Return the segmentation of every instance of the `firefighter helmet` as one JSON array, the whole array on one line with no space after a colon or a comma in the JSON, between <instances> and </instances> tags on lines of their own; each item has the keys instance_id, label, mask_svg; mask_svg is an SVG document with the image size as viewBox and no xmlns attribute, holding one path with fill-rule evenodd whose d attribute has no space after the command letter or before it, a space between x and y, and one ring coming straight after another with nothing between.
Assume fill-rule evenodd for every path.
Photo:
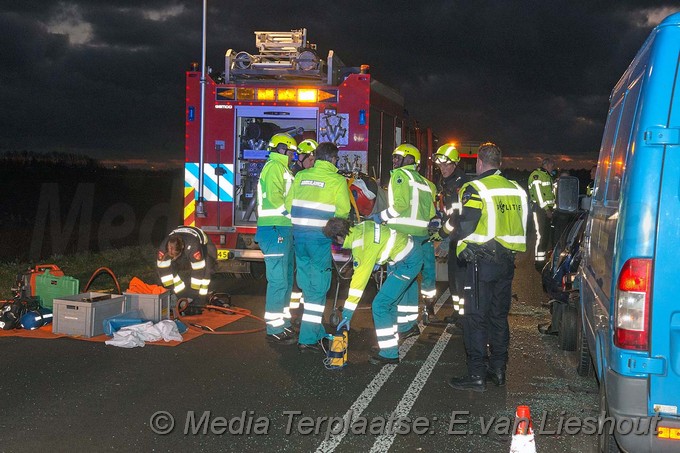
<instances>
[{"instance_id":1,"label":"firefighter helmet","mask_svg":"<svg viewBox=\"0 0 680 453\"><path fill-rule=\"evenodd\" d=\"M316 148L318 147L318 143L314 140L310 139L306 139L304 140L298 144L298 151L297 149L298 154L309 154L313 153Z\"/></svg>"},{"instance_id":2,"label":"firefighter helmet","mask_svg":"<svg viewBox=\"0 0 680 453\"><path fill-rule=\"evenodd\" d=\"M434 159L435 163L447 163L448 161L456 163L460 161L459 153L454 144L450 143L451 144L445 144L439 147L434 155Z\"/></svg>"},{"instance_id":3,"label":"firefighter helmet","mask_svg":"<svg viewBox=\"0 0 680 453\"><path fill-rule=\"evenodd\" d=\"M401 144L394 150L392 154L401 156L405 157L406 156L412 156L414 159L416 164L420 164L420 157L421 159L420 151L414 146L410 144Z\"/></svg>"},{"instance_id":4,"label":"firefighter helmet","mask_svg":"<svg viewBox=\"0 0 680 453\"><path fill-rule=\"evenodd\" d=\"M297 151L297 144L296 140L287 134L283 133L279 133L272 136L269 142L268 146L269 150L275 150L281 145L285 145L288 150Z\"/></svg>"}]
</instances>

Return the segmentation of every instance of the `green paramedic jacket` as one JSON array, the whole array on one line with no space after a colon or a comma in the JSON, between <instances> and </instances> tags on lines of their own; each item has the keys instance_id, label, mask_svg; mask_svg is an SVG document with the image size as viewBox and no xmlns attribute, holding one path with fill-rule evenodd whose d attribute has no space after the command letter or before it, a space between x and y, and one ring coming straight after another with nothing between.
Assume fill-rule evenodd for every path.
<instances>
[{"instance_id":1,"label":"green paramedic jacket","mask_svg":"<svg viewBox=\"0 0 680 453\"><path fill-rule=\"evenodd\" d=\"M338 169L332 163L318 159L312 168L299 171L295 176L293 184L285 200L285 208L291 213L293 228L298 228L321 231L331 217L348 218L351 207L349 198L350 194L346 179L338 173Z\"/></svg>"},{"instance_id":2,"label":"green paramedic jacket","mask_svg":"<svg viewBox=\"0 0 680 453\"><path fill-rule=\"evenodd\" d=\"M342 247L352 250L353 270L348 296L344 305L344 309L353 312L360 300L376 264L380 265L388 262L392 264L401 260L409 254L413 248L413 241L409 235L399 232L384 225L377 224L372 221L368 220L351 227Z\"/></svg>"},{"instance_id":3,"label":"green paramedic jacket","mask_svg":"<svg viewBox=\"0 0 680 453\"><path fill-rule=\"evenodd\" d=\"M542 209L547 210L553 209L555 202L555 195L553 189L553 180L550 174L543 168L538 168L531 173L528 180L529 193L531 201L536 204Z\"/></svg>"},{"instance_id":4,"label":"green paramedic jacket","mask_svg":"<svg viewBox=\"0 0 680 453\"><path fill-rule=\"evenodd\" d=\"M390 227L400 232L417 236L428 236L428 223L436 214L434 203L437 191L434 184L416 171L416 165L412 164L397 168L391 171L391 176L388 188L388 208L380 212L380 217Z\"/></svg>"},{"instance_id":5,"label":"green paramedic jacket","mask_svg":"<svg viewBox=\"0 0 680 453\"><path fill-rule=\"evenodd\" d=\"M279 154L275 152L271 152L267 161L263 168L257 185L258 207L258 215L257 226L291 226L291 221L290 216L286 210L284 204L284 200L292 185L293 179L292 172L287 168L288 158L286 155Z\"/></svg>"},{"instance_id":6,"label":"green paramedic jacket","mask_svg":"<svg viewBox=\"0 0 680 453\"><path fill-rule=\"evenodd\" d=\"M498 173L494 173L476 180L469 182L462 186L460 192L463 209L462 218L470 216L479 217L473 232L463 231L464 237L457 243L457 256L466 248L468 243L484 244L494 239L506 249L515 252L524 252L526 248L526 231L528 212L527 194L516 182L507 179Z\"/></svg>"}]
</instances>

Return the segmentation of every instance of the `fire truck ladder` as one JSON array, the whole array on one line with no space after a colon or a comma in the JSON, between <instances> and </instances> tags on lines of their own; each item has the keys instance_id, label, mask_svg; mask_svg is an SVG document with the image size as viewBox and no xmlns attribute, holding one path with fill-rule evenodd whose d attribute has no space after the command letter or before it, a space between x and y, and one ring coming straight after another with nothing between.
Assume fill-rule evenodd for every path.
<instances>
[{"instance_id":1,"label":"fire truck ladder","mask_svg":"<svg viewBox=\"0 0 680 453\"><path fill-rule=\"evenodd\" d=\"M307 29L299 29L288 32L255 31L256 43L259 54L253 55L243 51L237 52L232 49L228 50L225 56L225 81L229 82L238 79L255 80L259 78L276 78L280 79L291 78L324 79L328 76L324 70L325 63L330 68L333 63L333 59L337 60L330 50L327 64L317 56L315 44L307 43Z\"/></svg>"}]
</instances>

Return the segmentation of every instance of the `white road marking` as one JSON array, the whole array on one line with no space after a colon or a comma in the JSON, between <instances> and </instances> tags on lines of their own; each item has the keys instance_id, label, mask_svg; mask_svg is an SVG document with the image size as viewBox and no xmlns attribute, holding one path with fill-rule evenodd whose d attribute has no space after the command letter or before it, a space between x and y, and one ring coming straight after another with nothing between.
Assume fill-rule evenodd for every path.
<instances>
[{"instance_id":1,"label":"white road marking","mask_svg":"<svg viewBox=\"0 0 680 453\"><path fill-rule=\"evenodd\" d=\"M350 407L343 417L345 427L349 426L357 420L368 406L383 385L389 378L398 365L389 364L383 366L373 379ZM316 450L317 453L329 453L334 451L344 438L347 430L343 430L341 433L332 435L327 439L323 441ZM406 339L399 349L400 358L403 358L417 340L418 336ZM448 298L450 294L448 287L445 292L439 298L435 306L435 311L438 312L440 308ZM423 327L422 322L419 325L422 331Z\"/></svg>"},{"instance_id":2,"label":"white road marking","mask_svg":"<svg viewBox=\"0 0 680 453\"><path fill-rule=\"evenodd\" d=\"M440 357L452 336L444 330L428 357L422 366L390 417L390 419L398 420L407 417ZM397 434L396 426L391 429L381 434L376 440L370 452L372 453L387 452L390 448Z\"/></svg>"}]
</instances>

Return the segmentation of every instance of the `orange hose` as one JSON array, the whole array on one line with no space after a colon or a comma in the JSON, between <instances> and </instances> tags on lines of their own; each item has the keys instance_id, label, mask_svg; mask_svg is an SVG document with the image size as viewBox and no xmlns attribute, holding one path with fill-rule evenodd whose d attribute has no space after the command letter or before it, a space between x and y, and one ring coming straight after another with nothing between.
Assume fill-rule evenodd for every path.
<instances>
[{"instance_id":1,"label":"orange hose","mask_svg":"<svg viewBox=\"0 0 680 453\"><path fill-rule=\"evenodd\" d=\"M116 286L117 294L122 294L120 285L115 275L112 270L106 267L101 267L94 271L94 272L90 278L85 286L83 291L86 292L88 291L91 284L95 279L99 275L104 272L108 273L111 277Z\"/></svg>"},{"instance_id":2,"label":"orange hose","mask_svg":"<svg viewBox=\"0 0 680 453\"><path fill-rule=\"evenodd\" d=\"M179 298L175 308L175 317L184 323L189 328L204 333L211 334L226 335L247 334L260 332L265 330L264 326L259 328L234 331L207 331L188 322L183 320L183 318L180 314L180 305L182 301L186 301L186 298ZM212 309L227 314L238 314L255 319L263 323L267 322L264 319L254 315L249 310L239 307L224 307L212 305L207 305L203 308Z\"/></svg>"}]
</instances>

